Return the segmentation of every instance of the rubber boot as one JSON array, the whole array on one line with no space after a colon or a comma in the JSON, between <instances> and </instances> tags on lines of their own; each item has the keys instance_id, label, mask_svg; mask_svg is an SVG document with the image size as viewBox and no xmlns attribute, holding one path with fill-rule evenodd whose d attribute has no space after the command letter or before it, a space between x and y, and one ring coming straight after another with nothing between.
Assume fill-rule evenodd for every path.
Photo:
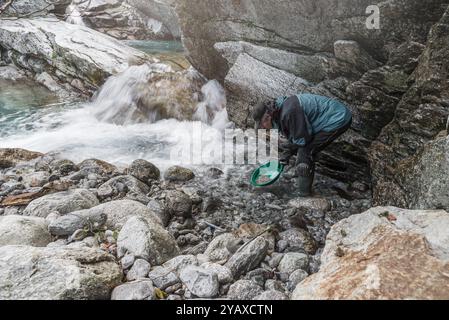
<instances>
[{"instance_id":1,"label":"rubber boot","mask_svg":"<svg viewBox=\"0 0 449 320\"><path fill-rule=\"evenodd\" d=\"M312 196L312 187L314 179L314 168L313 164L312 166L302 163L297 166L298 178L298 192L300 197L308 197Z\"/></svg>"}]
</instances>

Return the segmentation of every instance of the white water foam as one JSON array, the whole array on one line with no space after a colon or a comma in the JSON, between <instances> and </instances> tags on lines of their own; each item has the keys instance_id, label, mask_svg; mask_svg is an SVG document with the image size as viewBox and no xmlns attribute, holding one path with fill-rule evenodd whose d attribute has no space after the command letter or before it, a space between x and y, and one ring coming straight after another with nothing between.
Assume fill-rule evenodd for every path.
<instances>
[{"instance_id":1,"label":"white water foam","mask_svg":"<svg viewBox=\"0 0 449 320\"><path fill-rule=\"evenodd\" d=\"M123 73L109 79L97 94L92 102L65 108L46 108L35 110L29 114L15 118L16 124L0 141L0 147L8 147L21 148L43 152L58 152L64 157L76 162L91 158L96 158L120 165L126 165L136 159L145 159L152 162L163 170L174 164L180 164L178 159L172 159L169 154L173 148L178 149L192 142L191 135L194 125L198 125L201 121L179 121L172 119L168 119L155 122L150 117L146 123L133 123L130 115L135 107L136 88L147 80L148 75L155 70L148 66L131 67ZM203 100L198 106L196 114L199 120L203 120L201 125L203 140L203 147L209 149L222 142L223 129L230 125L227 117L225 92L218 82L210 81L202 88ZM221 164L221 155L205 154L205 163ZM121 124L115 124L113 120L118 111L124 115L125 121ZM209 116L206 120L205 116L206 112Z\"/></svg>"}]
</instances>

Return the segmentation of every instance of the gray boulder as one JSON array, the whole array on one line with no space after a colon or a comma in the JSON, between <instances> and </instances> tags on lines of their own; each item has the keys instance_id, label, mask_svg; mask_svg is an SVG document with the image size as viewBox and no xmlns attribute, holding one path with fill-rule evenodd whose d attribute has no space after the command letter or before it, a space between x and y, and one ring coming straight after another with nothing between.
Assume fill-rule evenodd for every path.
<instances>
[{"instance_id":1,"label":"gray boulder","mask_svg":"<svg viewBox=\"0 0 449 320\"><path fill-rule=\"evenodd\" d=\"M148 278L152 280L153 284L158 288L162 290L164 290L167 288L180 282L180 280L175 272L174 272L170 269L163 267L158 266L149 272L148 277Z\"/></svg>"},{"instance_id":2,"label":"gray boulder","mask_svg":"<svg viewBox=\"0 0 449 320\"><path fill-rule=\"evenodd\" d=\"M173 166L169 168L168 168L164 175L165 180L176 182L185 182L194 179L195 176L192 170L178 166Z\"/></svg>"},{"instance_id":3,"label":"gray boulder","mask_svg":"<svg viewBox=\"0 0 449 320\"><path fill-rule=\"evenodd\" d=\"M111 290L121 282L122 272L114 257L100 250L87 248L77 249L71 249L63 247L41 248L26 246L1 246L0 251L0 299L5 300L41 300L56 300L109 299Z\"/></svg>"},{"instance_id":4,"label":"gray boulder","mask_svg":"<svg viewBox=\"0 0 449 320\"><path fill-rule=\"evenodd\" d=\"M83 26L74 25L50 18L3 20L0 26L0 46L4 48L15 63L21 67L37 73L42 73L42 69L50 73L58 71L58 78L63 78L65 83L70 83L75 79L79 79L92 91L99 87L107 77L125 70L130 64L142 63L148 59L144 54L125 45L110 37ZM28 60L29 56L33 57L34 61Z\"/></svg>"},{"instance_id":5,"label":"gray boulder","mask_svg":"<svg viewBox=\"0 0 449 320\"><path fill-rule=\"evenodd\" d=\"M125 198L132 200L138 201L146 205L150 200L147 195L150 191L149 186L132 176L128 175L114 177L103 184L98 188L98 197L103 200L116 200L120 199Z\"/></svg>"},{"instance_id":6,"label":"gray boulder","mask_svg":"<svg viewBox=\"0 0 449 320\"><path fill-rule=\"evenodd\" d=\"M227 261L235 251L228 250L233 247L237 243L241 241L234 234L230 233L225 233L220 235L219 235L212 240L209 244L207 248L204 253L209 259L212 262L221 262L223 263Z\"/></svg>"},{"instance_id":7,"label":"gray boulder","mask_svg":"<svg viewBox=\"0 0 449 320\"><path fill-rule=\"evenodd\" d=\"M151 280L145 279L141 279L135 281L126 283L118 286L113 289L112 293L111 300L155 300L156 298L153 286Z\"/></svg>"},{"instance_id":8,"label":"gray boulder","mask_svg":"<svg viewBox=\"0 0 449 320\"><path fill-rule=\"evenodd\" d=\"M173 190L175 191L168 191L166 197L166 209L172 216L189 217L191 216L193 203L189 196L183 192Z\"/></svg>"},{"instance_id":9,"label":"gray boulder","mask_svg":"<svg viewBox=\"0 0 449 320\"><path fill-rule=\"evenodd\" d=\"M231 300L251 300L263 293L263 288L259 286L256 282L249 280L238 280L230 286L229 290L227 294L227 298Z\"/></svg>"},{"instance_id":10,"label":"gray boulder","mask_svg":"<svg viewBox=\"0 0 449 320\"><path fill-rule=\"evenodd\" d=\"M84 216L100 216L107 215L107 219L106 226L111 230L120 231L123 226L128 219L133 216L141 217L150 221L154 221L155 223L162 224L158 216L154 214L151 210L141 203L136 201L130 200L117 200L104 203L89 209L76 212Z\"/></svg>"},{"instance_id":11,"label":"gray boulder","mask_svg":"<svg viewBox=\"0 0 449 320\"><path fill-rule=\"evenodd\" d=\"M233 281L233 277L232 273L230 269L226 267L216 263L206 262L201 265L201 269L202 268L217 274L219 283L221 284L225 284L229 283Z\"/></svg>"},{"instance_id":12,"label":"gray boulder","mask_svg":"<svg viewBox=\"0 0 449 320\"><path fill-rule=\"evenodd\" d=\"M44 247L52 241L51 236L47 229L48 224L44 218L13 215L8 215L6 216L0 216L0 246L13 245L25 245L37 247Z\"/></svg>"},{"instance_id":13,"label":"gray boulder","mask_svg":"<svg viewBox=\"0 0 449 320\"><path fill-rule=\"evenodd\" d=\"M151 268L151 265L145 260L141 259L137 259L134 263L132 267L128 272L126 276L127 280L129 281L138 280L136 279L146 278Z\"/></svg>"},{"instance_id":14,"label":"gray boulder","mask_svg":"<svg viewBox=\"0 0 449 320\"><path fill-rule=\"evenodd\" d=\"M70 190L47 195L34 200L25 208L24 215L41 217L45 218L52 212L57 212L62 215L75 211L93 207L99 204L97 197L89 191L84 189L73 189L75 190Z\"/></svg>"},{"instance_id":15,"label":"gray boulder","mask_svg":"<svg viewBox=\"0 0 449 320\"><path fill-rule=\"evenodd\" d=\"M264 238L260 236L252 241L248 244L242 247L235 253L232 256L225 265L226 267L230 269L234 277L237 278L243 274L257 267L264 259L267 254L268 248L268 241Z\"/></svg>"},{"instance_id":16,"label":"gray boulder","mask_svg":"<svg viewBox=\"0 0 449 320\"><path fill-rule=\"evenodd\" d=\"M106 223L107 219L107 215L98 211L82 210L69 213L54 220L49 223L48 229L52 235L61 236L68 236L73 234L77 230L86 228L92 232L100 230Z\"/></svg>"},{"instance_id":17,"label":"gray boulder","mask_svg":"<svg viewBox=\"0 0 449 320\"><path fill-rule=\"evenodd\" d=\"M151 183L154 180L159 180L160 176L160 172L158 168L156 166L149 162L145 160L140 159L132 162L130 166L127 171L128 173L143 182L147 184Z\"/></svg>"},{"instance_id":18,"label":"gray boulder","mask_svg":"<svg viewBox=\"0 0 449 320\"><path fill-rule=\"evenodd\" d=\"M211 271L204 269L200 267L189 266L180 271L180 277L181 281L185 284L188 290L194 295L201 298L212 298L218 295L219 283L217 274Z\"/></svg>"},{"instance_id":19,"label":"gray boulder","mask_svg":"<svg viewBox=\"0 0 449 320\"><path fill-rule=\"evenodd\" d=\"M152 265L160 265L179 254L179 249L174 238L159 224L140 217L135 216L128 219L128 220L120 231L117 242L117 253L120 258L126 254L131 254L138 258L146 259Z\"/></svg>"}]
</instances>

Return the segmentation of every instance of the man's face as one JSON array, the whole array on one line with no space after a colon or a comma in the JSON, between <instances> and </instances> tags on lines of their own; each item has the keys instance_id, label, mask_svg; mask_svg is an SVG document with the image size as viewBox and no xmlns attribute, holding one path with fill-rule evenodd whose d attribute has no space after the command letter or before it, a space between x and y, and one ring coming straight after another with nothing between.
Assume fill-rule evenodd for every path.
<instances>
[{"instance_id":1,"label":"man's face","mask_svg":"<svg viewBox=\"0 0 449 320\"><path fill-rule=\"evenodd\" d=\"M262 117L260 125L261 129L265 129L269 130L272 129L272 118L268 113L264 113L266 114Z\"/></svg>"}]
</instances>

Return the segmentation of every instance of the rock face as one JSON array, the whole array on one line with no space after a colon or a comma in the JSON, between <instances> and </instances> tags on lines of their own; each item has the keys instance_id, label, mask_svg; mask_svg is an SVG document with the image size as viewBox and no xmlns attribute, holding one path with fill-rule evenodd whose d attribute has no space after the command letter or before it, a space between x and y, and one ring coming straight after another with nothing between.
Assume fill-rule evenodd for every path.
<instances>
[{"instance_id":1,"label":"rock face","mask_svg":"<svg viewBox=\"0 0 449 320\"><path fill-rule=\"evenodd\" d=\"M367 43L369 51L380 50L379 55L386 55L385 46L396 41L392 35L394 33L400 40L412 36L424 42L433 20L437 22L442 12L441 5L445 1L432 1L425 4L419 1L390 1L379 5L382 16L382 32L368 29L365 23L369 15L365 13L368 6L373 5L369 0L349 1L325 1L301 0L283 1L275 4L270 0L258 1L248 0L244 1L220 0L182 0L177 2L176 11L179 16L184 42L194 66L209 78L218 77L224 79L228 67L227 63L213 47L215 43L246 38L252 43L263 43L266 47L277 48L288 48L295 52L331 52L335 40L352 39ZM415 14L421 11L425 16Z\"/></svg>"},{"instance_id":2,"label":"rock face","mask_svg":"<svg viewBox=\"0 0 449 320\"><path fill-rule=\"evenodd\" d=\"M412 208L422 208L423 202L421 188L428 188L431 193L436 188L435 192L441 194L440 188L448 188L443 184L439 187L432 183L432 189L424 184L409 186L409 182L423 183L430 180L427 175L436 176L436 165L443 169L446 161L443 157L444 152L441 148L444 143L440 140L426 146L437 134L445 129L446 121L449 111L449 75L448 58L446 53L449 46L449 36L447 31L449 27L449 8L445 15L432 29L425 49L419 60L419 64L413 75L414 84L410 87L398 105L393 121L384 128L377 142L373 144L370 155L373 166L374 202ZM429 199L430 208L448 208L446 199L438 206L439 199L434 203ZM431 165L428 161L430 149L434 149L435 155L440 155L436 163ZM411 165L421 163L420 172L416 173ZM425 145L425 150L422 154L422 159L417 155ZM430 165L425 172L422 168L423 163ZM437 180L442 183L441 177ZM409 178L405 172L409 172ZM414 187L418 190L410 190ZM446 174L445 170L440 173Z\"/></svg>"},{"instance_id":3,"label":"rock face","mask_svg":"<svg viewBox=\"0 0 449 320\"><path fill-rule=\"evenodd\" d=\"M354 215L334 225L329 234L322 256L322 264L319 272L299 283L294 292L292 298L301 300L306 299L449 299L449 279L445 276L449 270L449 237L446 231L449 223L449 214L445 211L416 211L401 209L394 207L377 207L358 215Z\"/></svg>"},{"instance_id":4,"label":"rock face","mask_svg":"<svg viewBox=\"0 0 449 320\"><path fill-rule=\"evenodd\" d=\"M44 247L52 241L51 236L47 229L48 225L45 219L36 217L29 217L13 215L0 217L0 246L11 245L26 245L38 247Z\"/></svg>"},{"instance_id":5,"label":"rock face","mask_svg":"<svg viewBox=\"0 0 449 320\"><path fill-rule=\"evenodd\" d=\"M32 19L2 20L0 24L0 46L6 53L5 57L2 53L3 60L9 61L20 67L31 71L38 75L42 74L51 75L56 82L71 83L76 79L81 80L85 86L87 91L97 89L104 81L109 76L125 70L129 65L143 63L147 58L144 54L125 45L112 38L85 27L66 23L55 19L45 18Z\"/></svg>"},{"instance_id":6,"label":"rock face","mask_svg":"<svg viewBox=\"0 0 449 320\"><path fill-rule=\"evenodd\" d=\"M58 248L38 248L26 246L1 246L0 251L0 299L7 299L41 299L45 300L88 299L108 299L113 288L121 282L122 274L121 269L112 256L101 251L87 248L80 249Z\"/></svg>"},{"instance_id":7,"label":"rock face","mask_svg":"<svg viewBox=\"0 0 449 320\"><path fill-rule=\"evenodd\" d=\"M40 17L48 15L52 13L60 13L70 2L70 0L14 0L13 5L8 7L8 9L2 14L9 17L19 17L23 16L32 17Z\"/></svg>"},{"instance_id":8,"label":"rock face","mask_svg":"<svg viewBox=\"0 0 449 320\"><path fill-rule=\"evenodd\" d=\"M165 1L119 0L102 0L98 1L78 0L73 0L71 4L66 11L67 16L67 21L74 24L81 24L110 35L119 39L156 39L167 40L181 37L176 15L171 6L173 1L165 0Z\"/></svg>"},{"instance_id":9,"label":"rock face","mask_svg":"<svg viewBox=\"0 0 449 320\"><path fill-rule=\"evenodd\" d=\"M380 204L385 195L390 195L391 203L398 204L394 200L400 192L394 181L398 161L413 154L443 129L447 116L446 77L447 67L447 29L445 19L438 23L445 10L445 0L435 0L426 2L395 0L377 4L380 11L380 30L366 27L370 14L366 13L371 1L317 1L309 0L273 2L269 1L234 1L180 0L176 7L183 34L183 41L193 66L209 78L216 78L223 82L227 92L229 117L240 127L251 127L250 111L258 101L301 92L319 94L339 99L351 109L354 121L351 129L323 152L319 159L318 172L344 182L361 181L371 187L371 171L374 176L374 186ZM426 83L432 73L433 79Z\"/></svg>"}]
</instances>

